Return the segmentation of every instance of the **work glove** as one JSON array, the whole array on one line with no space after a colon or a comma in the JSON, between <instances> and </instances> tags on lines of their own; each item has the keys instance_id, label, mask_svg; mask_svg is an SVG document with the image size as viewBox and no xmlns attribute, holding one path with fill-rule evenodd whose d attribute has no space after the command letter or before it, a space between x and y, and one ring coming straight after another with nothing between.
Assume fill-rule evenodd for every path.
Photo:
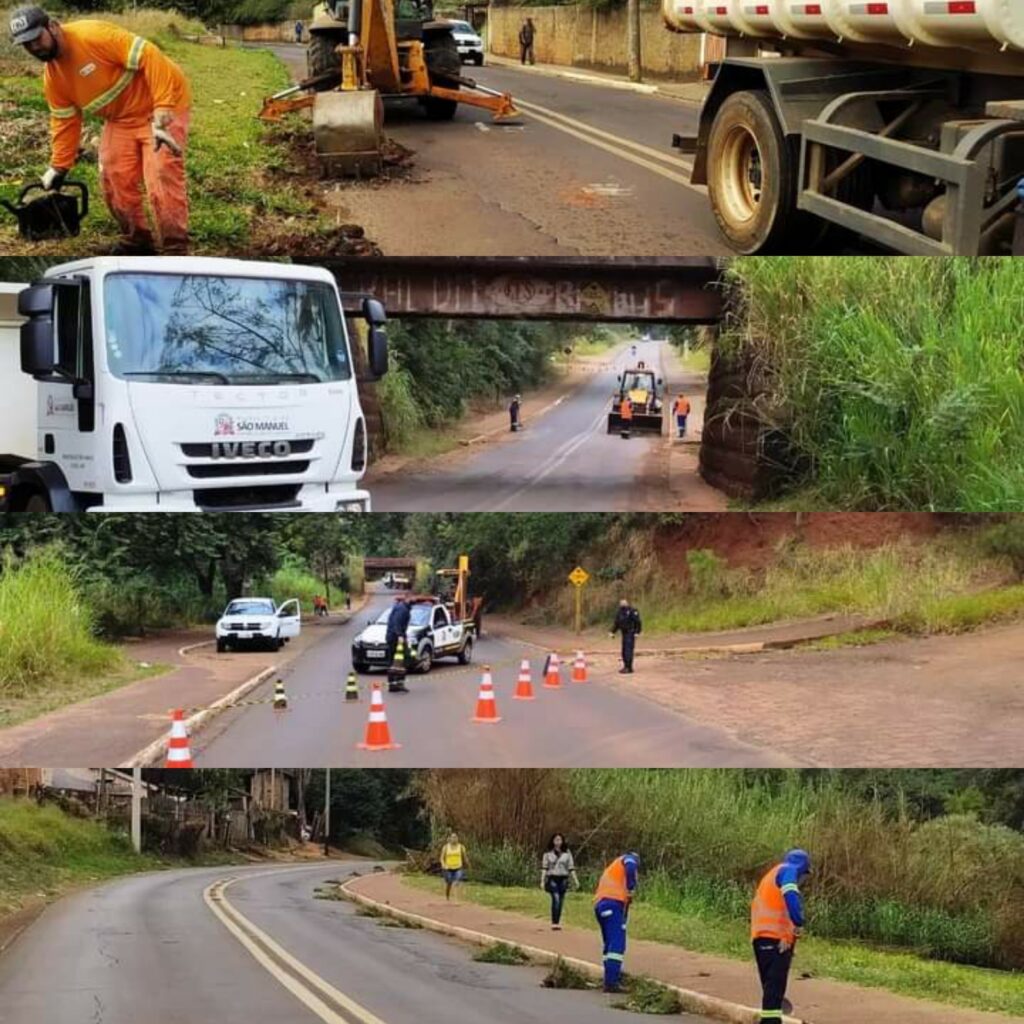
<instances>
[{"instance_id":1,"label":"work glove","mask_svg":"<svg viewBox=\"0 0 1024 1024\"><path fill-rule=\"evenodd\" d=\"M68 172L64 169L55 168L51 166L47 170L41 177L41 183L43 188L47 190L59 190L62 186L66 178Z\"/></svg>"},{"instance_id":2,"label":"work glove","mask_svg":"<svg viewBox=\"0 0 1024 1024\"><path fill-rule=\"evenodd\" d=\"M162 145L167 147L177 158L183 154L180 146L170 133L169 128L174 119L174 113L168 108L159 108L154 111L152 122L153 146L154 152L158 152Z\"/></svg>"}]
</instances>

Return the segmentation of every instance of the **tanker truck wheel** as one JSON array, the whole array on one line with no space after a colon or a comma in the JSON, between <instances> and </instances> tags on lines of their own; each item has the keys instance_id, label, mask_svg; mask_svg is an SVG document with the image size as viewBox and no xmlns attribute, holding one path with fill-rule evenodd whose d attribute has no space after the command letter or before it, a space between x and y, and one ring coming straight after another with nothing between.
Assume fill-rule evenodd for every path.
<instances>
[{"instance_id":1,"label":"tanker truck wheel","mask_svg":"<svg viewBox=\"0 0 1024 1024\"><path fill-rule=\"evenodd\" d=\"M785 138L766 91L735 92L725 100L713 120L708 139L708 190L713 212L721 230L732 247L743 254L784 250L788 239L802 237L806 246L809 218L799 213L796 208L798 157L792 144Z\"/></svg>"},{"instance_id":2,"label":"tanker truck wheel","mask_svg":"<svg viewBox=\"0 0 1024 1024\"><path fill-rule=\"evenodd\" d=\"M327 32L312 32L307 49L307 70L310 77L316 76L340 68L340 58L334 49L345 41L343 33ZM334 87L329 84L320 84L315 87L315 91L324 91Z\"/></svg>"}]
</instances>

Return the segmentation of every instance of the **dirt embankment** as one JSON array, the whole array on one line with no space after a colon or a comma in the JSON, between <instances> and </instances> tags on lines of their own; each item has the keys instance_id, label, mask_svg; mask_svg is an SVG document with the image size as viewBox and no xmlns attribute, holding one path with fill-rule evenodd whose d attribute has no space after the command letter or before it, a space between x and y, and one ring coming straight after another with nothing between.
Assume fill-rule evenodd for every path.
<instances>
[{"instance_id":1,"label":"dirt embankment","mask_svg":"<svg viewBox=\"0 0 1024 1024\"><path fill-rule=\"evenodd\" d=\"M734 567L762 569L775 558L779 543L791 539L819 549L847 545L868 549L903 538L922 538L932 536L946 527L945 516L933 513L789 513L785 512L757 513L737 513L724 515L695 514L678 526L663 529L656 534L654 541L660 564L672 575L686 575L687 551L698 549L710 549Z\"/></svg>"}]
</instances>

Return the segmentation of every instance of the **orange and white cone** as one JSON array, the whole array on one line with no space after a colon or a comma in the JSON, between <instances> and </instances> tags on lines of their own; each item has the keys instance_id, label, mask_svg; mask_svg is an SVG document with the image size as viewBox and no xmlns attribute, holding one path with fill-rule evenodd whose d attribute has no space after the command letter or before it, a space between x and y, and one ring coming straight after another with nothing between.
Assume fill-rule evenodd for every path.
<instances>
[{"instance_id":1,"label":"orange and white cone","mask_svg":"<svg viewBox=\"0 0 1024 1024\"><path fill-rule=\"evenodd\" d=\"M524 658L521 663L521 667L518 678L516 690L512 699L521 700L532 700L536 699L532 689L531 670L529 658Z\"/></svg>"},{"instance_id":2,"label":"orange and white cone","mask_svg":"<svg viewBox=\"0 0 1024 1024\"><path fill-rule=\"evenodd\" d=\"M189 769L193 768L192 756L190 750L188 734L184 720L184 715L182 709L177 709L172 712L172 722L164 768L184 768Z\"/></svg>"},{"instance_id":3,"label":"orange and white cone","mask_svg":"<svg viewBox=\"0 0 1024 1024\"><path fill-rule=\"evenodd\" d=\"M388 725L383 695L379 683L373 683L370 710L364 742L357 744L357 749L376 751L399 749L401 745L392 742Z\"/></svg>"},{"instance_id":4,"label":"orange and white cone","mask_svg":"<svg viewBox=\"0 0 1024 1024\"><path fill-rule=\"evenodd\" d=\"M585 656L583 651L579 650L576 654L571 677L573 683L584 683L588 682L588 671Z\"/></svg>"},{"instance_id":5,"label":"orange and white cone","mask_svg":"<svg viewBox=\"0 0 1024 1024\"><path fill-rule=\"evenodd\" d=\"M557 652L552 652L549 658L547 670L543 684L545 688L560 688L562 685L559 660Z\"/></svg>"},{"instance_id":6,"label":"orange and white cone","mask_svg":"<svg viewBox=\"0 0 1024 1024\"><path fill-rule=\"evenodd\" d=\"M484 666L480 687L475 715L470 721L483 724L495 724L501 720L497 713L496 703L491 673L489 666Z\"/></svg>"}]
</instances>

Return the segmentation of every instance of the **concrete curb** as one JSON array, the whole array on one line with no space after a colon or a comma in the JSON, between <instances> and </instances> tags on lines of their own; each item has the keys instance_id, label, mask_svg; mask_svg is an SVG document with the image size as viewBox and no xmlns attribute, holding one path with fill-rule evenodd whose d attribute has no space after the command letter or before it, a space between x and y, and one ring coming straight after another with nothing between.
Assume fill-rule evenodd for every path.
<instances>
[{"instance_id":1,"label":"concrete curb","mask_svg":"<svg viewBox=\"0 0 1024 1024\"><path fill-rule=\"evenodd\" d=\"M191 737L203 726L208 719L221 711L226 706L239 700L278 671L278 667L274 665L251 677L233 690L208 706L185 720L186 729ZM152 767L162 755L168 742L165 734L148 745L119 767L131 768L138 767Z\"/></svg>"},{"instance_id":2,"label":"concrete curb","mask_svg":"<svg viewBox=\"0 0 1024 1024\"><path fill-rule=\"evenodd\" d=\"M485 933L442 922L400 909L351 890L349 886L354 885L359 879L352 879L339 886L339 891L349 900L396 919L417 924L426 929L484 947L500 942L520 950L534 960L544 963L553 963L559 959L591 977L601 979L604 975L600 965ZM758 1010L712 996L658 981L678 996L685 1012L697 1013L731 1024L760 1024L760 1014ZM798 1017L784 1016L781 1024L809 1024Z\"/></svg>"},{"instance_id":3,"label":"concrete curb","mask_svg":"<svg viewBox=\"0 0 1024 1024\"><path fill-rule=\"evenodd\" d=\"M178 653L179 657L184 657L192 651L205 646L211 646L216 643L216 639L209 639L202 641L184 646L178 649Z\"/></svg>"}]
</instances>

